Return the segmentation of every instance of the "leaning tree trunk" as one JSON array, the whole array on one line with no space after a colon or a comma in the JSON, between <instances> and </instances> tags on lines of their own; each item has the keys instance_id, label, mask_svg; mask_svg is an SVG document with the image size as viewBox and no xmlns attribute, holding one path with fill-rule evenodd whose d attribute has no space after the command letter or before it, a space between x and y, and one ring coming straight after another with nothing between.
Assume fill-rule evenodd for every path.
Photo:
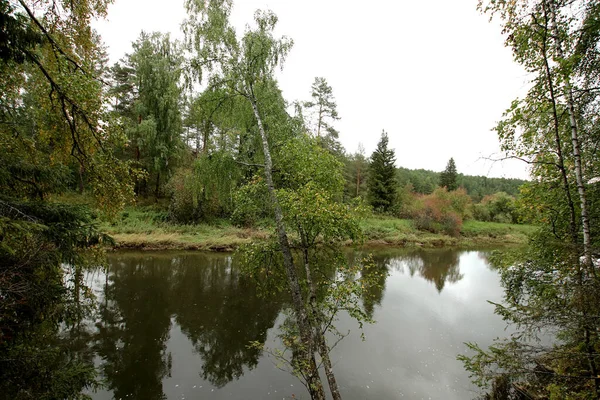
<instances>
[{"instance_id":1,"label":"leaning tree trunk","mask_svg":"<svg viewBox=\"0 0 600 400\"><path fill-rule=\"evenodd\" d=\"M309 254L309 247L307 237L301 226L299 230L302 243L302 247L307 285L310 293L310 311L313 322L314 336L317 345L318 351L321 357L330 390L333 400L341 400L341 397L329 355L330 350L326 341L325 334L322 330L324 326L322 315L317 304L316 286L311 273Z\"/></svg>"},{"instance_id":2,"label":"leaning tree trunk","mask_svg":"<svg viewBox=\"0 0 600 400\"><path fill-rule=\"evenodd\" d=\"M300 333L303 349L301 350L302 358L307 361L309 370L305 371L307 379L307 386L312 400L325 400L324 392L314 356L314 348L311 325L301 291L299 281L294 264L287 234L283 221L283 213L275 192L272 175L272 161L267 137L258 108L255 97L250 93L249 99L251 103L261 137L265 161L264 169L265 173L265 177L274 211L278 239L283 257L283 261L292 297L292 301Z\"/></svg>"},{"instance_id":3,"label":"leaning tree trunk","mask_svg":"<svg viewBox=\"0 0 600 400\"><path fill-rule=\"evenodd\" d=\"M544 66L552 107L553 131L556 144L556 153L558 158L557 165L560 172L570 214L570 233L573 246L576 246L578 241L577 220L574 203L571 194L570 185L568 179L568 175L565 166L562 148L562 141L560 135L560 124L557 107L555 89L548 58L547 47L547 41L548 37L547 32L548 21L546 15L546 28L544 31L544 37L542 47L542 54L544 62Z\"/></svg>"}]
</instances>

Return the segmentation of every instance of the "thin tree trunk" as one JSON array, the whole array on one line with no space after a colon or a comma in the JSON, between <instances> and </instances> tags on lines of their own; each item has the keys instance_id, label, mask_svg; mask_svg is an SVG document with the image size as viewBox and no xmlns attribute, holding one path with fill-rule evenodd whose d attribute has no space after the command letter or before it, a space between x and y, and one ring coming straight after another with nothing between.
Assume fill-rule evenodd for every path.
<instances>
[{"instance_id":1,"label":"thin tree trunk","mask_svg":"<svg viewBox=\"0 0 600 400\"><path fill-rule=\"evenodd\" d=\"M311 329L297 274L295 268L287 234L283 221L283 214L275 192L272 176L272 161L267 136L263 126L262 121L256 101L251 90L248 97L251 103L261 137L265 162L265 177L274 211L278 239L282 254L290 291L292 296L292 301L300 333L303 348L301 351L303 360L308 361L310 371L305 371L307 379L307 387L312 400L324 400L325 398L323 387L316 365L314 354L314 347Z\"/></svg>"},{"instance_id":2,"label":"thin tree trunk","mask_svg":"<svg viewBox=\"0 0 600 400\"><path fill-rule=\"evenodd\" d=\"M83 194L84 190L84 176L83 178L84 173L84 169L83 165L80 165L79 170L79 193L82 194Z\"/></svg>"},{"instance_id":3,"label":"thin tree trunk","mask_svg":"<svg viewBox=\"0 0 600 400\"><path fill-rule=\"evenodd\" d=\"M202 150L203 154L207 154L208 152L208 146L209 130L210 128L209 123L205 123L204 129L203 132L203 143Z\"/></svg>"},{"instance_id":4,"label":"thin tree trunk","mask_svg":"<svg viewBox=\"0 0 600 400\"><path fill-rule=\"evenodd\" d=\"M584 264L591 276L596 277L596 273L592 258L591 237L585 187L583 181L583 171L581 157L581 150L579 138L579 132L575 108L573 93L570 76L563 69L562 73L564 82L563 91L567 106L570 127L574 161L576 182L580 200L582 228L583 232L583 242ZM598 367L595 360L594 348L591 343L593 335L593 341L595 342L597 338L597 327L589 327L587 319L587 309L585 304L583 305L584 319L584 336L590 371L590 374L594 379L595 398L600 399L600 378L598 375ZM556 14L556 4L550 1L550 13L552 20L552 29L555 42L557 55L560 60L565 60ZM544 11L546 11L546 4L544 0Z\"/></svg>"},{"instance_id":5,"label":"thin tree trunk","mask_svg":"<svg viewBox=\"0 0 600 400\"><path fill-rule=\"evenodd\" d=\"M550 93L550 98L552 106L553 129L556 145L556 150L558 158L557 166L560 172L569 209L570 215L570 227L571 239L575 247L578 241L577 220L574 203L571 195L568 177L564 162L564 157L562 151L562 142L560 136L559 118L557 109L555 89L548 60L547 49L547 29L549 22L545 14L545 26L543 44L542 50L547 81Z\"/></svg>"},{"instance_id":6,"label":"thin tree trunk","mask_svg":"<svg viewBox=\"0 0 600 400\"><path fill-rule=\"evenodd\" d=\"M195 138L195 151L194 158L198 158L200 153L200 134L201 130L200 129L196 127Z\"/></svg>"},{"instance_id":7,"label":"thin tree trunk","mask_svg":"<svg viewBox=\"0 0 600 400\"><path fill-rule=\"evenodd\" d=\"M301 226L299 230L301 238L306 278L310 293L310 311L313 319L315 339L317 343L319 353L321 357L330 390L333 400L341 400L341 397L329 355L329 349L325 337L325 332L322 332L323 324L322 316L317 304L316 287L311 274L309 254L309 247L306 235Z\"/></svg>"},{"instance_id":8,"label":"thin tree trunk","mask_svg":"<svg viewBox=\"0 0 600 400\"><path fill-rule=\"evenodd\" d=\"M567 73L563 72L564 85L563 89L568 111L574 160L576 182L580 200L582 228L583 232L583 249L585 264L592 276L596 275L592 260L591 237L585 186L583 182L583 176L578 126L575 110L575 106L570 77ZM557 23L556 14L556 6L553 2L551 6L552 28L556 45L557 56L561 60L565 60L565 56L563 50Z\"/></svg>"},{"instance_id":9,"label":"thin tree trunk","mask_svg":"<svg viewBox=\"0 0 600 400\"><path fill-rule=\"evenodd\" d=\"M318 123L317 136L320 140L320 134L322 122L322 115L323 111L322 109L322 105L320 105L319 108L318 119Z\"/></svg>"},{"instance_id":10,"label":"thin tree trunk","mask_svg":"<svg viewBox=\"0 0 600 400\"><path fill-rule=\"evenodd\" d=\"M357 168L357 172L356 187L356 197L360 196L359 195L360 181L360 175L361 171L360 168L360 164Z\"/></svg>"},{"instance_id":11,"label":"thin tree trunk","mask_svg":"<svg viewBox=\"0 0 600 400\"><path fill-rule=\"evenodd\" d=\"M160 181L160 172L157 172L157 177L155 187L155 201L158 202L159 195Z\"/></svg>"}]
</instances>

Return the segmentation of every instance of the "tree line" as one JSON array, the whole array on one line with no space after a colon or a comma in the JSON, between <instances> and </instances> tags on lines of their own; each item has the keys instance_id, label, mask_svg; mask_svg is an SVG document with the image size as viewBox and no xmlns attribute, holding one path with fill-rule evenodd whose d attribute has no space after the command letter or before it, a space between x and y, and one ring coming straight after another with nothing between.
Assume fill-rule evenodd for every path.
<instances>
[{"instance_id":1,"label":"tree line","mask_svg":"<svg viewBox=\"0 0 600 400\"><path fill-rule=\"evenodd\" d=\"M284 324L282 340L292 351L286 365L303 381L312 399L325 399L325 386L317 370L317 360L323 363L327 387L335 400L341 397L329 355L335 314L343 309L360 321L371 320L361 301L369 287L381 281L368 259L348 262L341 249L346 241L361 242L358 220L368 203L376 212L412 217L420 229L458 234L463 220L471 217L500 221L528 220L542 227L527 251L497 260L507 297L496 311L519 328L521 333L487 351L472 344L475 355L462 358L478 383L490 386L493 399L541 396L557 398L600 398L597 239L600 192L598 188L597 72L600 7L594 1L529 0L480 2L481 9L501 19L513 55L533 77L528 94L513 102L496 128L504 152L532 166L532 180L524 185L517 200L512 197L514 182L493 181L507 193L487 194L488 179L471 181L459 175L453 159L437 179L418 179L419 189L395 167L395 156L384 131L373 155L346 155L334 126L338 116L332 89L323 78L316 78L307 101L287 103L274 77L294 45L290 38L274 36L277 17L269 11L257 11L253 24L240 34L230 25L231 0L187 1L183 44L162 33L141 33L131 54L109 69L100 37L88 26L91 19L106 15L107 1L65 3L0 0L0 190L0 364L0 390L11 398L77 398L96 383L92 358L60 350L62 341L80 332L81 322L89 311L82 271L87 266L101 264L101 245L111 240L96 230L98 213L110 218L137 196L167 198L170 218L185 223L225 217L243 226L267 219L273 232L268 238L240 249L241 271L265 290L289 293L290 318ZM63 203L64 195L76 190L90 195L93 208ZM556 346L531 345L537 333L550 327Z\"/></svg>"},{"instance_id":2,"label":"tree line","mask_svg":"<svg viewBox=\"0 0 600 400\"><path fill-rule=\"evenodd\" d=\"M3 301L0 310L0 389L9 398L79 398L83 389L98 385L90 352L67 352L64 342L83 336L82 321L91 316L90 292L83 283L83 270L102 263L102 248L112 240L98 231L98 217L111 219L136 197L167 198L170 219L187 223L226 217L243 226L267 220L273 234L239 250L244 274L266 290L290 293L290 316L284 325L282 341L292 350L293 357L284 361L306 386L311 398L324 399L325 389L317 369L317 360L323 363L329 391L334 399L341 398L329 354L331 337L339 334L332 323L341 309L364 323L371 320L361 299L383 280L369 259L348 262L342 250L344 242L362 242L358 219L368 203L379 212L393 212L400 203L393 150L389 149L385 132L369 162L352 163L340 143L334 122L339 118L332 89L324 78L315 78L309 100L287 103L273 74L281 67L293 44L291 39L273 35L278 18L270 11L257 11L252 25L239 35L228 21L232 5L231 1L186 1L185 42L179 42L162 33L142 33L132 46L133 52L110 68L100 36L89 27L91 19L105 17L108 1L65 3L0 0L0 87L0 266L0 289ZM448 221L430 218L440 205L453 212L455 202L440 189L436 208L420 207L426 229L437 229ZM86 195L64 200L75 192Z\"/></svg>"},{"instance_id":3,"label":"tree line","mask_svg":"<svg viewBox=\"0 0 600 400\"><path fill-rule=\"evenodd\" d=\"M134 51L108 70L111 86L108 93L114 97L111 114L122 123L127 139L126 148L122 149L121 157L139 168L143 172L136 181L135 190L138 196L163 198L169 201L169 216L174 222L191 223L227 217L237 224L249 225L266 217L264 206L256 208L253 213L244 205L238 192L260 167L261 143L253 138L252 131L258 128L252 108L237 97L226 94L223 88L211 84L198 94L185 88L185 78L199 72L184 66L182 45L159 33L143 33L133 45ZM449 174L396 168L394 150L388 147L388 134L384 131L376 150L367 158L361 145L356 153L350 155L339 142L339 134L334 125L339 116L333 90L325 78L316 77L310 89L310 101L287 102L275 85L270 101L269 116L277 124L287 124L294 136L306 136L336 159L343 167L344 184L343 201L348 202L358 199L371 205L376 212L401 214L402 199L398 192L431 195L437 187L446 187L451 191L461 186L475 202L499 192L515 197L523 180L500 178L472 177L457 173L453 158L449 163L455 166Z\"/></svg>"}]
</instances>

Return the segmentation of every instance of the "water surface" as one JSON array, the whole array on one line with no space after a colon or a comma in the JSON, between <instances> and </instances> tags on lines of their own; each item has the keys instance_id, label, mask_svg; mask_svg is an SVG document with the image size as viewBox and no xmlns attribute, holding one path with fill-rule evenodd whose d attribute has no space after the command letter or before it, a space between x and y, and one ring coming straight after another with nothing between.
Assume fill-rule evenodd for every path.
<instances>
[{"instance_id":1,"label":"water surface","mask_svg":"<svg viewBox=\"0 0 600 400\"><path fill-rule=\"evenodd\" d=\"M282 312L286 305L285 295L261 298L252 284L241 277L230 256L221 254L165 252L155 253L125 253L111 254L107 271L97 272L87 278L96 293L99 309L94 322L89 324L89 341L105 388L92 394L93 399L308 399L307 395L299 380L278 368L273 357L247 346L252 341L258 341L273 349L278 346L277 329L283 318ZM493 313L493 307L486 300L500 301L502 294L497 273L489 268L484 252L445 249L421 251L382 250L373 252L379 270L389 274L364 305L378 323L364 327L364 342L355 322L342 315L337 325L341 332L351 332L333 351L332 358L338 382L344 399L470 399L477 394L461 364L456 359L457 354L467 352L463 342L475 341L486 347L496 336L505 336L503 321Z\"/></svg>"}]
</instances>

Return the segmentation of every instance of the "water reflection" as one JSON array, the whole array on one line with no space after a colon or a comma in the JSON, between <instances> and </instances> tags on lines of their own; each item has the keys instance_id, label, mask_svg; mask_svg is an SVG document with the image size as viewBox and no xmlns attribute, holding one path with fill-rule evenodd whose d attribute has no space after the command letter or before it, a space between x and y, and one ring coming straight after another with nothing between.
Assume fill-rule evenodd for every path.
<instances>
[{"instance_id":1,"label":"water reflection","mask_svg":"<svg viewBox=\"0 0 600 400\"><path fill-rule=\"evenodd\" d=\"M111 390L115 398L164 399L162 380L170 374L172 358L165 348L171 326L171 309L173 273L174 269L163 257L134 257L122 255L113 258L106 279L99 311L100 320L97 324L98 333L96 343L97 354L102 359L101 370L107 388Z\"/></svg>"},{"instance_id":2,"label":"water reflection","mask_svg":"<svg viewBox=\"0 0 600 400\"><path fill-rule=\"evenodd\" d=\"M463 275L460 272L460 256L461 252L455 249L429 249L427 250L419 249L407 251L392 250L375 252L374 260L381 271L389 271L393 269L400 272L405 272L409 273L411 277L416 274L428 281L433 283L439 293L441 293L447 283L455 283L462 279Z\"/></svg>"},{"instance_id":3,"label":"water reflection","mask_svg":"<svg viewBox=\"0 0 600 400\"><path fill-rule=\"evenodd\" d=\"M112 257L102 290L97 326L96 353L102 360L100 368L107 387L116 398L165 399L162 381L171 374L172 357L166 345L173 320L177 323L203 361L200 376L219 388L242 375L245 367L250 369L257 365L260 350L247 348L251 341L265 341L268 328L272 327L281 307L280 302L270 299L258 298L254 285L243 280L230 257L221 255L190 254L184 255L123 253Z\"/></svg>"},{"instance_id":4,"label":"water reflection","mask_svg":"<svg viewBox=\"0 0 600 400\"><path fill-rule=\"evenodd\" d=\"M281 303L277 299L258 297L255 286L240 277L238 268L230 257L201 255L178 257L177 273L175 277L173 312L179 325L203 360L202 377L217 387L221 387L242 375L245 367L251 369L257 365L260 351L255 348L248 348L248 344L253 341L264 343L268 329L273 326L281 307Z\"/></svg>"},{"instance_id":5,"label":"water reflection","mask_svg":"<svg viewBox=\"0 0 600 400\"><path fill-rule=\"evenodd\" d=\"M276 334L285 302L281 298L258 296L256 287L241 276L238 268L228 255L217 254L167 253L117 253L111 256L108 271L96 280L94 287L98 296L99 308L91 340L101 375L105 379L107 392L92 394L95 399L122 398L151 399L182 398L281 398L295 393L297 398L304 398L295 378L277 370L263 353L247 346L252 340L277 346ZM497 277L482 264L474 265L475 252L465 265L465 252L445 250L387 250L374 252L375 267L366 272L377 275L377 284L371 286L363 300L365 308L379 323L366 329L367 343L351 337L344 340L333 354L345 392L344 397L349 399L370 398L376 392L389 399L415 391L425 360L434 372L453 371L449 376L467 386L468 377L454 359L462 342L472 340L474 330L496 330L486 319L491 310L485 301L489 292L476 293L471 289L474 278L482 288L481 267L485 272L486 284L497 285ZM435 346L443 349L445 360L442 366L436 353L427 354L420 351ZM354 329L353 324L342 317L340 323L342 328ZM476 314L481 321L469 324L464 322ZM464 301L458 297L472 292L473 297ZM459 395L447 399L469 398L459 391ZM364 257L366 253L354 253L351 258ZM441 296L426 296L426 289ZM419 387L420 396L428 391ZM446 390L450 381L444 381ZM394 371L403 371L401 376Z\"/></svg>"}]
</instances>

